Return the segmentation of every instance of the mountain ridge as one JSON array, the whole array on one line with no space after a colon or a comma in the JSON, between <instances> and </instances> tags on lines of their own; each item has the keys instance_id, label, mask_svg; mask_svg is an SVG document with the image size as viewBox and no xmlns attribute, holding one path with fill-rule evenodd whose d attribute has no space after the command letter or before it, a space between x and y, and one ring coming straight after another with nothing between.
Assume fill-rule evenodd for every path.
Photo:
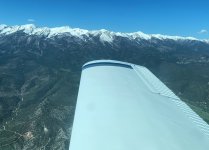
<instances>
[{"instance_id":1,"label":"mountain ridge","mask_svg":"<svg viewBox=\"0 0 209 150\"><path fill-rule=\"evenodd\" d=\"M146 34L140 31L128 33L120 32L115 32L104 29L96 30L88 30L77 28L72 28L68 26L55 27L51 28L47 27L38 27L33 24L18 25L10 26L1 23L0 28L0 36L5 35L7 35L15 33L19 31L23 31L25 33L29 35L35 35L44 36L47 38L51 38L58 35L68 34L75 37L79 38L85 41L85 38L90 38L93 36L100 36L100 40L104 42L107 42L111 43L113 42L115 37L121 37L126 38L130 40L142 40L140 39L146 40L150 40L154 38L160 40L174 40L176 41L181 40L200 41L209 44L209 39L198 39L193 37L175 36L166 35L158 34Z\"/></svg>"}]
</instances>

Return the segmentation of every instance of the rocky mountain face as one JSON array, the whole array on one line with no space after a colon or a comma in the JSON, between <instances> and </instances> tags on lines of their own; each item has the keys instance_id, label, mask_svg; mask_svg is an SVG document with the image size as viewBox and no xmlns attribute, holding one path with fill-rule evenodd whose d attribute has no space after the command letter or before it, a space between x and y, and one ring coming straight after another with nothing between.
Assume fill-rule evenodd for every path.
<instances>
[{"instance_id":1,"label":"rocky mountain face","mask_svg":"<svg viewBox=\"0 0 209 150\"><path fill-rule=\"evenodd\" d=\"M141 32L131 33L116 33L105 30L91 31L66 27L52 28L38 28L33 25L13 26L0 25L0 150L35 150L39 149L46 150L67 150L69 145L71 131L82 65L88 61L99 59L111 59L129 62L145 66L148 68L193 109L209 123L209 42L206 40L200 40L189 37L183 37L159 35L148 35Z\"/></svg>"}]
</instances>

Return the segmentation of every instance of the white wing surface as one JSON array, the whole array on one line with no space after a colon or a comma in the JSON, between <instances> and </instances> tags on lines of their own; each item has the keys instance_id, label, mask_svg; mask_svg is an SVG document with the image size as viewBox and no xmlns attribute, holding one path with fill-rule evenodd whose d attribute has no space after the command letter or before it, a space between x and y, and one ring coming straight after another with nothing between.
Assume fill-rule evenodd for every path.
<instances>
[{"instance_id":1,"label":"white wing surface","mask_svg":"<svg viewBox=\"0 0 209 150\"><path fill-rule=\"evenodd\" d=\"M133 64L116 61L106 60L101 60L99 61L93 61L86 64L83 67L79 90L73 126L70 145L70 150L209 150L209 125L204 121L156 77L147 69L145 67L139 66Z\"/></svg>"}]
</instances>

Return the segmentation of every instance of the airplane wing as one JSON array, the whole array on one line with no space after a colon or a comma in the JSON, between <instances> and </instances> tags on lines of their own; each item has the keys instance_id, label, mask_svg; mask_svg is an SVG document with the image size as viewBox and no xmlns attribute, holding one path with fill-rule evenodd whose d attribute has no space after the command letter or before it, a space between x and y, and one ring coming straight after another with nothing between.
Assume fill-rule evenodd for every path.
<instances>
[{"instance_id":1,"label":"airplane wing","mask_svg":"<svg viewBox=\"0 0 209 150\"><path fill-rule=\"evenodd\" d=\"M209 150L209 125L194 112L187 104L182 101L154 75L145 67L123 62L108 60L102 60L98 61L93 61L88 63L83 66L74 120L69 150Z\"/></svg>"}]
</instances>

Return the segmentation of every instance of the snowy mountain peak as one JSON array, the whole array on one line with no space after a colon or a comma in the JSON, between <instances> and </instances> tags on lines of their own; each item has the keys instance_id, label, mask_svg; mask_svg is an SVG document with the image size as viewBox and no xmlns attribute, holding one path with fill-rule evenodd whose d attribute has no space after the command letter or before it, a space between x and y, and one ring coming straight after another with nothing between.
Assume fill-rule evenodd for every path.
<instances>
[{"instance_id":1,"label":"snowy mountain peak","mask_svg":"<svg viewBox=\"0 0 209 150\"><path fill-rule=\"evenodd\" d=\"M26 33L28 34L32 34L33 30L37 29L35 28L37 27L33 24L25 24L27 25L22 25L18 27L17 25L18 30L22 30Z\"/></svg>"},{"instance_id":2,"label":"snowy mountain peak","mask_svg":"<svg viewBox=\"0 0 209 150\"><path fill-rule=\"evenodd\" d=\"M111 32L105 29L100 29L99 31L104 33L107 32L105 33L109 32Z\"/></svg>"},{"instance_id":3,"label":"snowy mountain peak","mask_svg":"<svg viewBox=\"0 0 209 150\"><path fill-rule=\"evenodd\" d=\"M1 30L7 27L8 26L4 24L0 24L0 30Z\"/></svg>"},{"instance_id":4,"label":"snowy mountain peak","mask_svg":"<svg viewBox=\"0 0 209 150\"><path fill-rule=\"evenodd\" d=\"M37 27L33 24L27 24L19 26L21 29L33 29Z\"/></svg>"},{"instance_id":5,"label":"snowy mountain peak","mask_svg":"<svg viewBox=\"0 0 209 150\"><path fill-rule=\"evenodd\" d=\"M3 35L7 35L12 34L18 31L22 31L27 34L30 35L38 35L45 36L49 38L59 35L66 34L79 38L86 41L85 37L86 38L89 38L93 36L99 37L101 42L106 42L111 43L114 41L115 37L121 37L126 38L130 40L149 40L153 39L164 40L176 40L174 41L181 40L191 40L200 41L204 42L209 43L208 40L199 40L195 38L191 37L172 36L157 34L146 34L140 31L131 33L112 32L105 29L97 30L92 30L92 31L76 28L72 28L68 26L50 28L46 27L37 27L33 24L20 25L19 27L18 25L12 26L8 26L4 24L3 24L1 25L0 26L0 36Z\"/></svg>"},{"instance_id":6,"label":"snowy mountain peak","mask_svg":"<svg viewBox=\"0 0 209 150\"><path fill-rule=\"evenodd\" d=\"M152 36L144 33L140 31L132 33L129 33L129 35L133 37L133 39L141 38L142 39L148 40L152 38Z\"/></svg>"}]
</instances>

